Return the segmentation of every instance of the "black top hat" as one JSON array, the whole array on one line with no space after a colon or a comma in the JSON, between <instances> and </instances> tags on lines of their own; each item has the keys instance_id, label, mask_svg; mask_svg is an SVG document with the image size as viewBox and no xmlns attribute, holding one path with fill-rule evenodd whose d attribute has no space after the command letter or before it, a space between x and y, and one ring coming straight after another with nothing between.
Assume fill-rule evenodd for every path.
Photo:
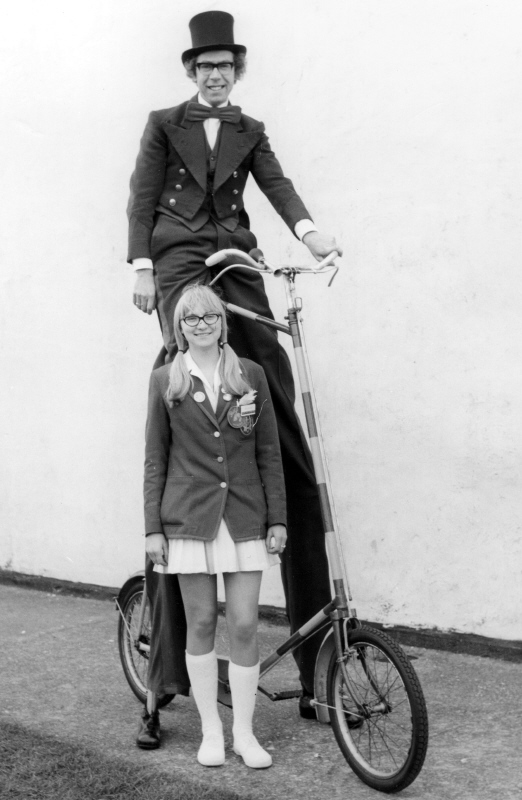
<instances>
[{"instance_id":1,"label":"black top hat","mask_svg":"<svg viewBox=\"0 0 522 800\"><path fill-rule=\"evenodd\" d=\"M192 48L183 52L182 57L183 62L206 51L215 50L228 50L234 53L246 53L246 46L234 44L233 29L234 18L230 13L219 11L209 11L200 13L192 18L189 23L192 40Z\"/></svg>"}]
</instances>

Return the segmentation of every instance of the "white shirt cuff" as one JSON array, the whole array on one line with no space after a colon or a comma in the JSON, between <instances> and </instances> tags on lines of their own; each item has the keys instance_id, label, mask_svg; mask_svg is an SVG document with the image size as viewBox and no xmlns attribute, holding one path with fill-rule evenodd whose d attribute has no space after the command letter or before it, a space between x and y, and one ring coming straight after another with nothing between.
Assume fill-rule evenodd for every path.
<instances>
[{"instance_id":1,"label":"white shirt cuff","mask_svg":"<svg viewBox=\"0 0 522 800\"><path fill-rule=\"evenodd\" d=\"M296 236L302 241L303 238L307 233L318 230L312 221L308 219L304 219L299 221L295 224L294 231Z\"/></svg>"},{"instance_id":2,"label":"white shirt cuff","mask_svg":"<svg viewBox=\"0 0 522 800\"><path fill-rule=\"evenodd\" d=\"M153 270L153 265L152 260L148 258L143 257L141 258L133 259L132 264L132 269L135 271L144 269L148 269Z\"/></svg>"}]
</instances>

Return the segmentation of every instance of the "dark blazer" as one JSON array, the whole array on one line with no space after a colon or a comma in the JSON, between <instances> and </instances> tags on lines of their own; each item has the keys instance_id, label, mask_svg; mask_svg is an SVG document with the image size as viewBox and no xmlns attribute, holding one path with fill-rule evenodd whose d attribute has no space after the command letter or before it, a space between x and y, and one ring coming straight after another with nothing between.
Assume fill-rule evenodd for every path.
<instances>
[{"instance_id":1,"label":"dark blazer","mask_svg":"<svg viewBox=\"0 0 522 800\"><path fill-rule=\"evenodd\" d=\"M266 537L267 527L277 523L286 524L286 504L284 480L275 415L263 369L252 361L242 358L241 363L246 379L256 391L256 424L251 434L245 435L229 424L226 414L237 398L227 402L220 396L215 415L206 395L203 403L193 399L196 392L204 392L203 383L193 375L194 389L181 401L170 408L165 399L169 376L170 364L154 370L150 380L148 414L146 430L145 490L145 533L163 532L167 538L189 538L208 541L215 538L223 516L234 542Z\"/></svg>"},{"instance_id":2,"label":"dark blazer","mask_svg":"<svg viewBox=\"0 0 522 800\"><path fill-rule=\"evenodd\" d=\"M193 230L199 229L209 217L201 212L207 194L207 155L203 123L184 120L188 101L173 108L151 112L141 142L135 170L131 178L131 193L127 211L129 219L129 242L128 261L140 257L151 257L150 245L156 212L162 212L184 221ZM213 185L213 199L216 216L221 221L227 221L226 227L232 231L237 224L249 228L248 217L244 209L243 193L249 173L253 175L260 188L292 231L300 219L312 219L289 179L284 176L282 169L270 146L263 123L243 114L238 124L222 123L220 127L220 139Z\"/></svg>"}]
</instances>

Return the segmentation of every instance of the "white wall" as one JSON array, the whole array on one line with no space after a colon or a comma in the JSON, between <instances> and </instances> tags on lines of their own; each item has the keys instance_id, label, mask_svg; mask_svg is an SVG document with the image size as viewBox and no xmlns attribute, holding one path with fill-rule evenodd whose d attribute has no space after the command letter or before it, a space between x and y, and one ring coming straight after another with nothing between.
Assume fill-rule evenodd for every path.
<instances>
[{"instance_id":1,"label":"white wall","mask_svg":"<svg viewBox=\"0 0 522 800\"><path fill-rule=\"evenodd\" d=\"M178 55L188 44L187 19L199 11L218 7L236 16L236 40L249 46L249 71L232 96L253 116L265 120L273 146L321 228L335 233L346 247L341 270L331 290L322 277L302 281L308 339L351 580L359 615L386 622L431 626L522 639L520 615L522 398L521 247L521 86L520 7L516 0L359 0L244 3L235 0L198 4L184 0L66 2L25 0L11 6L2 24L4 114L0 123L2 162L0 356L1 360L0 565L17 571L115 586L142 565L141 479L146 391L149 369L160 343L157 321L137 313L130 302L131 279L125 263L127 186L148 110L176 104L191 95ZM300 263L307 257L257 190L251 186L248 205L255 230L267 255ZM283 603L276 570L264 587L263 603ZM279 314L284 307L276 284L268 289Z\"/></svg>"}]
</instances>

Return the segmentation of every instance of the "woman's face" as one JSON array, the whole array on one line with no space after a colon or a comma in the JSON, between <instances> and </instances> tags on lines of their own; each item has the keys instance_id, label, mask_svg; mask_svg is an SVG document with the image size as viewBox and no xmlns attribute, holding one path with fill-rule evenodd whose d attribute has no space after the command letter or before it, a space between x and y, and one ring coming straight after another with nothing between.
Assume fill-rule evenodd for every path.
<instances>
[{"instance_id":1,"label":"woman's face","mask_svg":"<svg viewBox=\"0 0 522 800\"><path fill-rule=\"evenodd\" d=\"M197 303L192 310L187 311L181 319L181 330L190 348L208 349L216 346L221 336L222 326L221 316L217 314L211 309L206 308ZM217 318L213 321L206 321L203 317L207 316L207 319L212 319L206 315L212 315ZM185 320L194 323L197 317L198 319L195 325L188 324Z\"/></svg>"}]
</instances>

